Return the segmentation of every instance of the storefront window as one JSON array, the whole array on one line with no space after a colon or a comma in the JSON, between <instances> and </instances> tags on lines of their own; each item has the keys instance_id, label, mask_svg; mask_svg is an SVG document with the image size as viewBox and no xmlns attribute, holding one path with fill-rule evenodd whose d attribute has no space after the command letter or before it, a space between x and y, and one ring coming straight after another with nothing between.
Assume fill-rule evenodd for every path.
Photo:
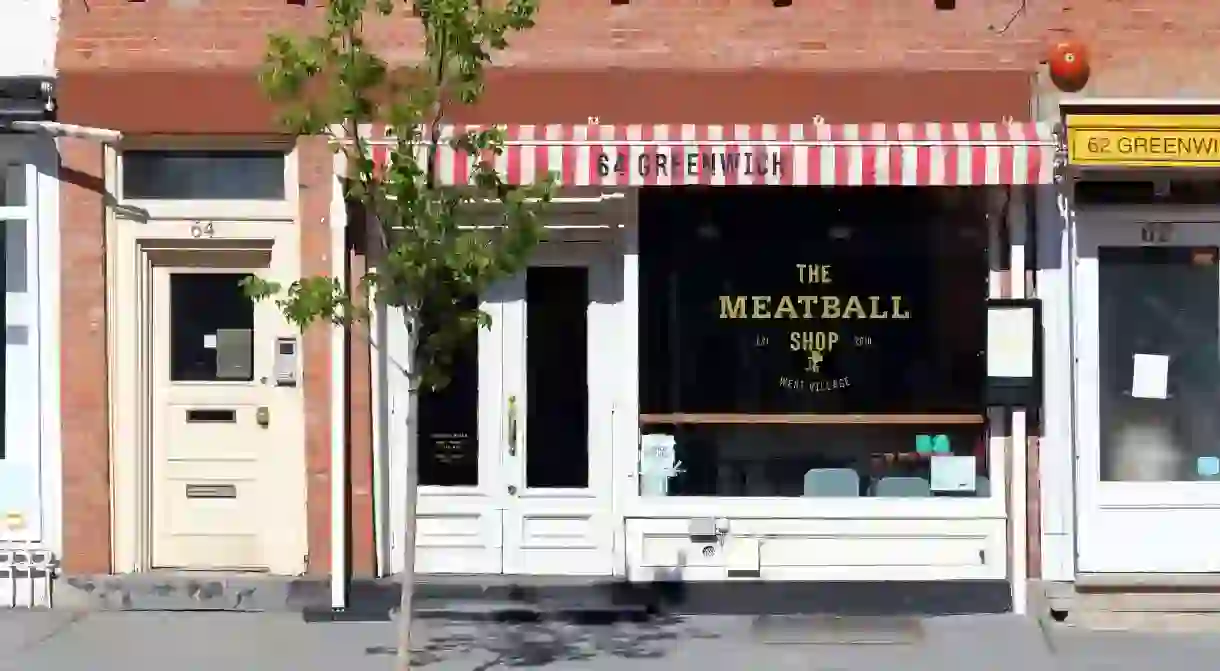
<instances>
[{"instance_id":1,"label":"storefront window","mask_svg":"<svg viewBox=\"0 0 1220 671\"><path fill-rule=\"evenodd\" d=\"M987 279L985 191L965 189L739 187L735 188L643 190L640 201L641 335L641 487L643 495L863 497L987 496L990 492L983 400Z\"/></svg>"},{"instance_id":2,"label":"storefront window","mask_svg":"<svg viewBox=\"0 0 1220 671\"><path fill-rule=\"evenodd\" d=\"M1098 251L1100 425L1102 434L1100 457L1101 476L1104 481L1142 481L1159 482L1220 480L1220 415L1215 411L1220 394L1220 308L1220 273L1217 265L1220 249L1213 247L1103 247ZM1146 389L1135 383L1143 376L1137 368L1161 366L1161 388Z\"/></svg>"}]
</instances>

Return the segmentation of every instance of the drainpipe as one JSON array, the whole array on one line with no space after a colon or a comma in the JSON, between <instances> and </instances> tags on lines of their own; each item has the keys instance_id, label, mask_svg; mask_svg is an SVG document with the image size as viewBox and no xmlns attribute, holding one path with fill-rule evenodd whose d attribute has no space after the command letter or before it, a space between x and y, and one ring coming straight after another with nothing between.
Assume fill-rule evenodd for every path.
<instances>
[{"instance_id":1,"label":"drainpipe","mask_svg":"<svg viewBox=\"0 0 1220 671\"><path fill-rule=\"evenodd\" d=\"M1029 530L1027 500L1028 467L1027 408L1012 409L1010 434L1012 443L1011 476L1011 522L1013 530L1012 543L1012 596L1014 614L1026 615L1028 606L1028 538ZM1026 218L1025 190L1009 188L1005 217L1010 222L1008 243L1010 247L1010 293L1012 298L1026 298L1029 293L1026 286L1026 248L1028 240L1033 239L1031 222Z\"/></svg>"},{"instance_id":2,"label":"drainpipe","mask_svg":"<svg viewBox=\"0 0 1220 671\"><path fill-rule=\"evenodd\" d=\"M347 563L347 479L346 392L347 386L346 327L340 324L333 324L330 328L331 379L330 384L331 437L330 446L330 509L331 513L330 534L330 598L332 611L346 609L349 574ZM340 288L346 288L349 256L346 243L346 204L341 180L347 174L346 157L343 152L336 152L333 159L332 194L330 204L331 274L340 284Z\"/></svg>"}]
</instances>

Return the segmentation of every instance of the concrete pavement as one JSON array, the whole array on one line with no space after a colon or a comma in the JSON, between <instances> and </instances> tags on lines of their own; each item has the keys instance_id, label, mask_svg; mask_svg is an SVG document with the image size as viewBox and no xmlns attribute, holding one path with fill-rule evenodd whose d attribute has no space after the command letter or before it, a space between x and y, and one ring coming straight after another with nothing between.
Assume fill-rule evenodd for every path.
<instances>
[{"instance_id":1,"label":"concrete pavement","mask_svg":"<svg viewBox=\"0 0 1220 671\"><path fill-rule=\"evenodd\" d=\"M700 616L608 625L470 623L420 621L415 641L417 668L433 671L486 671L509 668L539 668L557 671L677 670L688 671L763 668L776 671L880 671L899 668L909 671L1147 670L1172 671L1213 667L1220 652L1220 636L1081 632L1067 627L1045 629L1032 620L1005 614L917 619L852 619L847 626L789 619L766 624L749 617ZM187 671L321 671L388 671L393 666L394 628L390 622L306 622L298 615L270 613L0 611L0 671L112 671L135 669Z\"/></svg>"}]
</instances>

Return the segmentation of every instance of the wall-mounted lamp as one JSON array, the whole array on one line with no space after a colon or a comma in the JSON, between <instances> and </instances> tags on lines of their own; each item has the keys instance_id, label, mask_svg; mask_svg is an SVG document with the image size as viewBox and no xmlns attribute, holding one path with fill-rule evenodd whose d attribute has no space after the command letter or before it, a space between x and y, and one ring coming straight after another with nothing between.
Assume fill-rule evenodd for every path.
<instances>
[{"instance_id":1,"label":"wall-mounted lamp","mask_svg":"<svg viewBox=\"0 0 1220 671\"><path fill-rule=\"evenodd\" d=\"M610 0L610 4L616 6L629 4L629 0Z\"/></svg>"},{"instance_id":2,"label":"wall-mounted lamp","mask_svg":"<svg viewBox=\"0 0 1220 671\"><path fill-rule=\"evenodd\" d=\"M773 7L779 8L788 7L792 5L792 0L772 0Z\"/></svg>"},{"instance_id":3,"label":"wall-mounted lamp","mask_svg":"<svg viewBox=\"0 0 1220 671\"><path fill-rule=\"evenodd\" d=\"M956 7L956 0L934 0L934 5L937 10L954 10Z\"/></svg>"}]
</instances>

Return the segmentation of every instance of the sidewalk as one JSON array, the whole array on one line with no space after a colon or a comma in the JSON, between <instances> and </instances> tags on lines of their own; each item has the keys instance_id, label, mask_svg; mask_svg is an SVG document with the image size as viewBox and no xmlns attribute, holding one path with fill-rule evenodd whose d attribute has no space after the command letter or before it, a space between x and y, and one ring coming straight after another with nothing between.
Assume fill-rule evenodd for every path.
<instances>
[{"instance_id":1,"label":"sidewalk","mask_svg":"<svg viewBox=\"0 0 1220 671\"><path fill-rule=\"evenodd\" d=\"M421 622L415 641L417 668L433 671L486 671L509 668L585 671L752 669L818 671L930 671L1145 670L1172 671L1212 667L1220 651L1220 638L1088 633L1064 628L1046 632L1030 619L1002 615L934 618L813 636L760 626L754 618L704 616L652 622L602 625ZM387 671L393 667L394 626L387 622L308 623L291 614L116 612L89 613L0 611L0 671L115 671L139 668L184 671L307 671L340 669L344 671ZM774 641L785 638L805 642L781 644Z\"/></svg>"}]
</instances>

